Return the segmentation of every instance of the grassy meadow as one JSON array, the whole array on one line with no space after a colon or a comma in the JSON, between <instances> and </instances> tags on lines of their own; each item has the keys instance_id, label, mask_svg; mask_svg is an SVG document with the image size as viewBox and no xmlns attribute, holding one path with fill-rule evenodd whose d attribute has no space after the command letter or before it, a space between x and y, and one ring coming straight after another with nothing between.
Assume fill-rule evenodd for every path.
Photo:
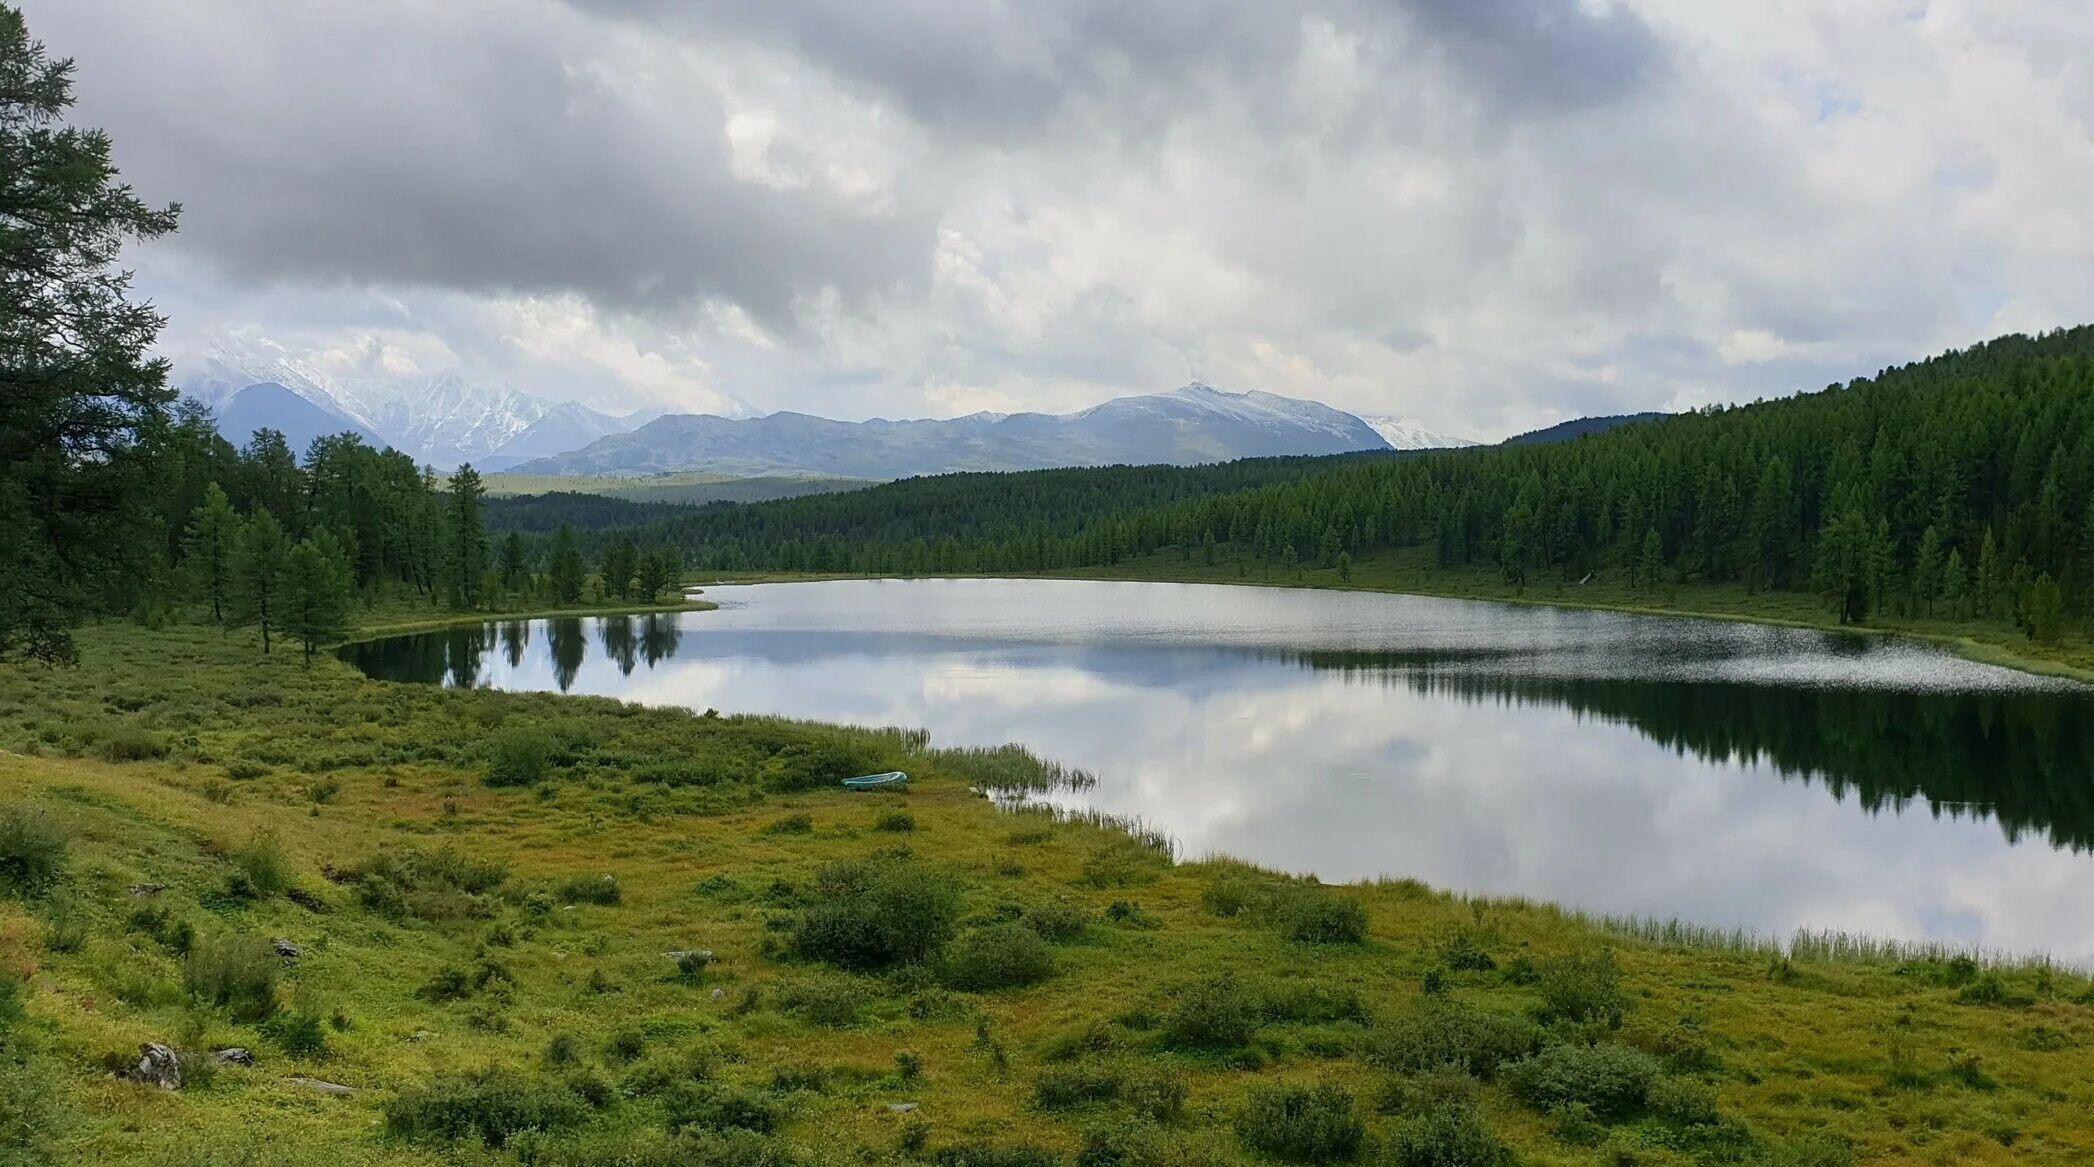
<instances>
[{"instance_id":1,"label":"grassy meadow","mask_svg":"<svg viewBox=\"0 0 2094 1167\"><path fill-rule=\"evenodd\" d=\"M263 657L248 634L110 623L85 630L76 669L0 667L0 1163L730 1165L937 1163L949 1167L1247 1164L1933 1164L2094 1161L2094 995L2081 972L1818 938L1790 949L1688 927L1603 925L1543 904L1466 899L1406 881L1342 887L1173 852L1168 840L1129 825L999 809L977 789L1071 778L1019 751L942 751L917 735L655 709L595 698L448 690L368 681L332 658ZM177 1049L187 1080L177 1092L129 1080L147 1041ZM895 767L915 776L906 793L845 793L834 778ZM226 1047L250 1050L253 1066L214 1064ZM401 627L417 616L389 609L371 621Z\"/></svg>"}]
</instances>

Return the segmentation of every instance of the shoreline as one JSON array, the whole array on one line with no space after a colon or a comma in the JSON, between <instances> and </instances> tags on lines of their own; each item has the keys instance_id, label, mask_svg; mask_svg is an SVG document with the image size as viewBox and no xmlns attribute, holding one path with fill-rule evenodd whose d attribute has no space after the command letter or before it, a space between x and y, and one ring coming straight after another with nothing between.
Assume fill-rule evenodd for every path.
<instances>
[{"instance_id":1,"label":"shoreline","mask_svg":"<svg viewBox=\"0 0 2094 1167\"><path fill-rule=\"evenodd\" d=\"M689 591L685 600L675 604L629 605L611 605L595 607L548 607L496 612L455 612L397 621L384 620L374 623L358 623L349 636L328 646L325 651L397 636L507 620L529 620L595 616L644 615L715 610L719 606L712 601L688 599Z\"/></svg>"}]
</instances>

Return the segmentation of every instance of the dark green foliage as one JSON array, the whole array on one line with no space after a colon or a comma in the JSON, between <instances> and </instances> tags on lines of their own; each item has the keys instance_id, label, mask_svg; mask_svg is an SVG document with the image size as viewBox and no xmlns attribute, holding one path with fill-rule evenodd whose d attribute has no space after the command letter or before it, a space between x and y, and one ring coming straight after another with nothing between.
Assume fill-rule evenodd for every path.
<instances>
[{"instance_id":1,"label":"dark green foliage","mask_svg":"<svg viewBox=\"0 0 2094 1167\"><path fill-rule=\"evenodd\" d=\"M1509 1167L1517 1160L1509 1148L1494 1135L1473 1107L1457 1105L1436 1107L1401 1122L1394 1129L1388 1141L1387 1162L1393 1167Z\"/></svg>"},{"instance_id":2,"label":"dark green foliage","mask_svg":"<svg viewBox=\"0 0 2094 1167\"><path fill-rule=\"evenodd\" d=\"M323 1057L328 1050L325 1023L318 1014L304 1011L278 1013L260 1026L261 1033L288 1054L297 1057Z\"/></svg>"},{"instance_id":3,"label":"dark green foliage","mask_svg":"<svg viewBox=\"0 0 2094 1167\"><path fill-rule=\"evenodd\" d=\"M484 781L489 787L534 787L549 776L554 747L551 737L542 730L534 727L504 728L492 736L489 743L489 759Z\"/></svg>"},{"instance_id":4,"label":"dark green foliage","mask_svg":"<svg viewBox=\"0 0 2094 1167\"><path fill-rule=\"evenodd\" d=\"M591 904L605 906L618 905L622 900L622 887L613 875L605 874L597 876L577 875L560 883L557 890L557 898L564 904Z\"/></svg>"},{"instance_id":5,"label":"dark green foliage","mask_svg":"<svg viewBox=\"0 0 2094 1167\"><path fill-rule=\"evenodd\" d=\"M1630 1118L1644 1109L1651 1086L1660 1073L1657 1060L1642 1051L1609 1042L1590 1046L1563 1044L1549 1046L1534 1056L1508 1066L1503 1075L1506 1087L1516 1098L1539 1111L1548 1112L1573 1103L1587 1106L1598 1119L1614 1121Z\"/></svg>"},{"instance_id":6,"label":"dark green foliage","mask_svg":"<svg viewBox=\"0 0 2094 1167\"><path fill-rule=\"evenodd\" d=\"M1065 1167L1067 1160L1057 1152L1034 1146L1019 1145L999 1146L980 1144L967 1144L945 1148L937 1152L933 1161L937 1167Z\"/></svg>"},{"instance_id":7,"label":"dark green foliage","mask_svg":"<svg viewBox=\"0 0 2094 1167\"><path fill-rule=\"evenodd\" d=\"M235 869L234 875L228 879L228 891L236 898L264 898L281 894L292 885L280 844L272 835L263 834L255 837L228 856Z\"/></svg>"},{"instance_id":8,"label":"dark green foliage","mask_svg":"<svg viewBox=\"0 0 2094 1167\"><path fill-rule=\"evenodd\" d=\"M412 916L432 922L486 915L489 910L486 897L505 883L508 872L504 863L471 859L447 847L434 851L409 848L379 853L345 876L354 882L359 900L368 909L390 916Z\"/></svg>"},{"instance_id":9,"label":"dark green foliage","mask_svg":"<svg viewBox=\"0 0 2094 1167\"><path fill-rule=\"evenodd\" d=\"M1493 1013L1450 1002L1426 1002L1394 1017L1379 1027L1371 1052L1378 1065L1407 1074L1453 1066L1475 1077L1489 1079L1504 1064L1532 1054L1541 1044L1541 1030L1527 1019Z\"/></svg>"},{"instance_id":10,"label":"dark green foliage","mask_svg":"<svg viewBox=\"0 0 2094 1167\"><path fill-rule=\"evenodd\" d=\"M916 824L914 818L907 811L889 810L881 813L875 821L874 830L891 833L904 833L913 832Z\"/></svg>"},{"instance_id":11,"label":"dark green foliage","mask_svg":"<svg viewBox=\"0 0 2094 1167\"><path fill-rule=\"evenodd\" d=\"M0 892L23 898L40 895L55 885L65 871L69 849L68 835L44 812L21 803L0 808Z\"/></svg>"},{"instance_id":12,"label":"dark green foliage","mask_svg":"<svg viewBox=\"0 0 2094 1167\"><path fill-rule=\"evenodd\" d=\"M478 1072L442 1074L426 1085L405 1088L384 1104L383 1110L387 1132L395 1137L428 1140L477 1139L489 1148L502 1148L513 1135L529 1130L556 1131L580 1125L588 1117L588 1108L572 1092L556 1084L504 1070L492 1069Z\"/></svg>"},{"instance_id":13,"label":"dark green foliage","mask_svg":"<svg viewBox=\"0 0 2094 1167\"><path fill-rule=\"evenodd\" d=\"M1680 1126L1711 1126L1720 1121L1713 1092L1699 1082L1685 1078L1661 1076L1650 1083L1646 1098L1646 1104L1651 1113L1669 1123Z\"/></svg>"},{"instance_id":14,"label":"dark green foliage","mask_svg":"<svg viewBox=\"0 0 2094 1167\"><path fill-rule=\"evenodd\" d=\"M1047 1069L1034 1082L1033 1105L1042 1110L1056 1111L1117 1100L1122 1087L1122 1075L1114 1068L1091 1064L1079 1064Z\"/></svg>"},{"instance_id":15,"label":"dark green foliage","mask_svg":"<svg viewBox=\"0 0 2094 1167\"><path fill-rule=\"evenodd\" d=\"M959 890L950 877L906 859L878 859L835 864L821 871L795 932L795 947L806 957L849 969L878 969L922 961L942 948L953 934L959 910Z\"/></svg>"},{"instance_id":16,"label":"dark green foliage","mask_svg":"<svg viewBox=\"0 0 2094 1167\"><path fill-rule=\"evenodd\" d=\"M1043 939L1057 943L1069 942L1081 936L1090 922L1090 915L1079 905L1063 899L1055 899L1027 908L1023 920Z\"/></svg>"},{"instance_id":17,"label":"dark green foliage","mask_svg":"<svg viewBox=\"0 0 2094 1167\"><path fill-rule=\"evenodd\" d=\"M1962 987L1955 996L1956 1003L1968 1005L2016 1008L2023 1008L2034 1004L2034 996L2010 988L1997 971L1988 970Z\"/></svg>"},{"instance_id":18,"label":"dark green foliage","mask_svg":"<svg viewBox=\"0 0 2094 1167\"><path fill-rule=\"evenodd\" d=\"M663 1102L665 1119L671 1132L689 1128L711 1131L742 1130L765 1134L773 1133L784 1119L784 1110L778 1101L766 1094L747 1088L709 1082L683 1083L664 1095Z\"/></svg>"},{"instance_id":19,"label":"dark green foliage","mask_svg":"<svg viewBox=\"0 0 2094 1167\"><path fill-rule=\"evenodd\" d=\"M1356 944L1365 939L1367 923L1364 907L1355 899L1343 896L1317 885L1303 884L1291 887L1275 897L1271 910L1278 925L1289 938L1299 943L1316 944Z\"/></svg>"},{"instance_id":20,"label":"dark green foliage","mask_svg":"<svg viewBox=\"0 0 2094 1167\"><path fill-rule=\"evenodd\" d=\"M145 905L133 909L125 922L130 930L146 935L176 955L186 955L194 945L196 935L194 927L186 920L175 915L164 905Z\"/></svg>"},{"instance_id":21,"label":"dark green foliage","mask_svg":"<svg viewBox=\"0 0 2094 1167\"><path fill-rule=\"evenodd\" d=\"M277 1010L276 988L281 962L269 941L260 937L224 934L198 939L183 964L184 989L201 1005L226 1008L237 1022L254 1022L270 1018Z\"/></svg>"},{"instance_id":22,"label":"dark green foliage","mask_svg":"<svg viewBox=\"0 0 2094 1167\"><path fill-rule=\"evenodd\" d=\"M764 827L761 833L767 835L807 835L813 833L814 827L812 816L804 812L799 812L773 821Z\"/></svg>"},{"instance_id":23,"label":"dark green foliage","mask_svg":"<svg viewBox=\"0 0 2094 1167\"><path fill-rule=\"evenodd\" d=\"M1480 944L1474 933L1462 929L1451 936L1441 949L1441 961L1450 970L1458 972L1471 971L1490 971L1496 969L1496 962Z\"/></svg>"},{"instance_id":24,"label":"dark green foliage","mask_svg":"<svg viewBox=\"0 0 2094 1167\"><path fill-rule=\"evenodd\" d=\"M777 987L774 999L779 1010L810 1024L841 1029L856 1024L862 1011L873 997L866 987L853 978L832 975L803 978Z\"/></svg>"},{"instance_id":25,"label":"dark green foliage","mask_svg":"<svg viewBox=\"0 0 2094 1167\"><path fill-rule=\"evenodd\" d=\"M833 737L819 736L789 744L772 756L762 767L763 782L772 789L784 792L802 791L833 786L845 778L894 769L889 755L876 744L863 738L838 735Z\"/></svg>"},{"instance_id":26,"label":"dark green foliage","mask_svg":"<svg viewBox=\"0 0 2094 1167\"><path fill-rule=\"evenodd\" d=\"M289 551L284 560L282 583L283 630L303 646L305 662L309 665L320 646L338 641L349 633L354 584L353 570L339 542L325 528L318 528Z\"/></svg>"},{"instance_id":27,"label":"dark green foliage","mask_svg":"<svg viewBox=\"0 0 2094 1167\"><path fill-rule=\"evenodd\" d=\"M1234 1123L1239 1139L1247 1148L1289 1163L1317 1164L1347 1161L1356 1155L1365 1137L1365 1128L1352 1095L1341 1086L1326 1082L1315 1086L1253 1086Z\"/></svg>"},{"instance_id":28,"label":"dark green foliage","mask_svg":"<svg viewBox=\"0 0 2094 1167\"><path fill-rule=\"evenodd\" d=\"M1013 922L975 929L961 936L945 955L942 972L944 981L953 988L979 992L1021 987L1039 983L1053 974L1053 958L1040 934L1024 924Z\"/></svg>"},{"instance_id":29,"label":"dark green foliage","mask_svg":"<svg viewBox=\"0 0 2094 1167\"><path fill-rule=\"evenodd\" d=\"M1167 1045L1183 1049L1219 1051L1238 1048L1248 1043L1260 1022L1260 1004L1255 993L1228 973L1215 978L1196 983L1179 991L1163 1024L1163 1036Z\"/></svg>"},{"instance_id":30,"label":"dark green foliage","mask_svg":"<svg viewBox=\"0 0 2094 1167\"><path fill-rule=\"evenodd\" d=\"M0 7L0 234L0 377L0 660L24 658L64 663L74 657L70 629L96 606L104 580L120 596L147 574L166 529L152 527L157 438L168 428L167 362L149 355L163 320L151 306L130 301L129 274L116 265L122 244L172 232L179 208L153 209L118 180L107 135L62 124L71 101L72 62L50 59L14 7Z\"/></svg>"},{"instance_id":31,"label":"dark green foliage","mask_svg":"<svg viewBox=\"0 0 2094 1167\"><path fill-rule=\"evenodd\" d=\"M105 759L114 762L133 762L164 758L168 752L167 743L161 735L134 725L117 725L103 733L96 745L96 752Z\"/></svg>"},{"instance_id":32,"label":"dark green foliage","mask_svg":"<svg viewBox=\"0 0 2094 1167\"><path fill-rule=\"evenodd\" d=\"M1629 1006L1629 998L1621 987L1618 967L1610 951L1595 956L1555 958L1538 963L1535 986L1540 997L1537 1013L1543 1021L1593 1022L1618 1028Z\"/></svg>"}]
</instances>

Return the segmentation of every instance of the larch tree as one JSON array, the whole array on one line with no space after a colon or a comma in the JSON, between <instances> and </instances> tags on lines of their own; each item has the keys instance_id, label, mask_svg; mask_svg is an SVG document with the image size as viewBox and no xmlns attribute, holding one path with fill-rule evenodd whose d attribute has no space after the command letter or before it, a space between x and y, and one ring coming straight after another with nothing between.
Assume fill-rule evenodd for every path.
<instances>
[{"instance_id":1,"label":"larch tree","mask_svg":"<svg viewBox=\"0 0 2094 1167\"><path fill-rule=\"evenodd\" d=\"M319 646L339 640L348 633L354 584L349 559L338 541L323 528L299 543L285 555L281 581L281 624L284 634L301 643L308 668Z\"/></svg>"},{"instance_id":2,"label":"larch tree","mask_svg":"<svg viewBox=\"0 0 2094 1167\"><path fill-rule=\"evenodd\" d=\"M210 605L213 621L222 624L233 585L233 568L240 521L224 491L215 481L207 487L203 503L197 507L188 528L184 542L185 564L199 596Z\"/></svg>"},{"instance_id":3,"label":"larch tree","mask_svg":"<svg viewBox=\"0 0 2094 1167\"><path fill-rule=\"evenodd\" d=\"M168 426L167 364L148 355L164 320L151 306L130 299L130 274L115 266L123 243L162 236L175 228L179 207L151 208L118 180L107 135L61 121L73 103L71 60L52 60L16 8L0 4L0 657L69 662L76 655L70 630L94 607L96 587L111 578L139 571L164 535L154 528L148 490L154 438Z\"/></svg>"},{"instance_id":4,"label":"larch tree","mask_svg":"<svg viewBox=\"0 0 2094 1167\"><path fill-rule=\"evenodd\" d=\"M555 601L561 604L574 604L580 600L585 578L585 566L571 527L563 524L555 534L549 572L549 582Z\"/></svg>"},{"instance_id":5,"label":"larch tree","mask_svg":"<svg viewBox=\"0 0 2094 1167\"><path fill-rule=\"evenodd\" d=\"M489 563L489 552L483 512L484 487L481 477L470 464L464 464L449 478L450 510L448 532L451 543L447 557L450 579L450 602L455 609L468 610L479 607L484 599L482 590Z\"/></svg>"},{"instance_id":6,"label":"larch tree","mask_svg":"<svg viewBox=\"0 0 2094 1167\"><path fill-rule=\"evenodd\" d=\"M232 563L228 624L236 627L259 626L265 655L271 651L272 633L282 625L284 576L289 549L282 527L266 508L258 508L243 525Z\"/></svg>"}]
</instances>

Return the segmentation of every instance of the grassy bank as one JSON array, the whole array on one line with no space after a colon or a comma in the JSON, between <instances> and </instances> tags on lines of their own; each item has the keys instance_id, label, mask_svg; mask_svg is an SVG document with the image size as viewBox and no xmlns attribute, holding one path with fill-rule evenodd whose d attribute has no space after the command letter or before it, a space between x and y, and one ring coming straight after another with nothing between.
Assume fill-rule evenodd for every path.
<instances>
[{"instance_id":1,"label":"grassy bank","mask_svg":"<svg viewBox=\"0 0 2094 1167\"><path fill-rule=\"evenodd\" d=\"M1768 1164L2086 1162L2094 1153L2094 1001L2082 976L1816 943L1787 956L1692 930L1625 933L1527 903L1465 900L1406 882L1328 888L1225 862L1188 862L1117 826L998 811L970 788L1042 772L1023 754L938 752L915 736L642 708L607 700L371 683L333 660L262 659L245 634L108 625L87 632L77 670L0 669L0 1136L66 1163L426 1164L939 1163L963 1167L1294 1162ZM190 1080L169 1092L124 1078L145 1041L181 1050ZM835 775L893 767L917 775L906 795L850 795L829 785ZM213 1067L210 1050L249 1049L255 1065Z\"/></svg>"},{"instance_id":2,"label":"grassy bank","mask_svg":"<svg viewBox=\"0 0 2094 1167\"><path fill-rule=\"evenodd\" d=\"M567 606L526 604L503 610L460 612L435 608L425 602L395 599L364 608L358 615L352 642L408 633L482 624L491 621L527 620L714 610L719 606L710 600L687 598L668 604L645 604L615 600Z\"/></svg>"}]
</instances>

